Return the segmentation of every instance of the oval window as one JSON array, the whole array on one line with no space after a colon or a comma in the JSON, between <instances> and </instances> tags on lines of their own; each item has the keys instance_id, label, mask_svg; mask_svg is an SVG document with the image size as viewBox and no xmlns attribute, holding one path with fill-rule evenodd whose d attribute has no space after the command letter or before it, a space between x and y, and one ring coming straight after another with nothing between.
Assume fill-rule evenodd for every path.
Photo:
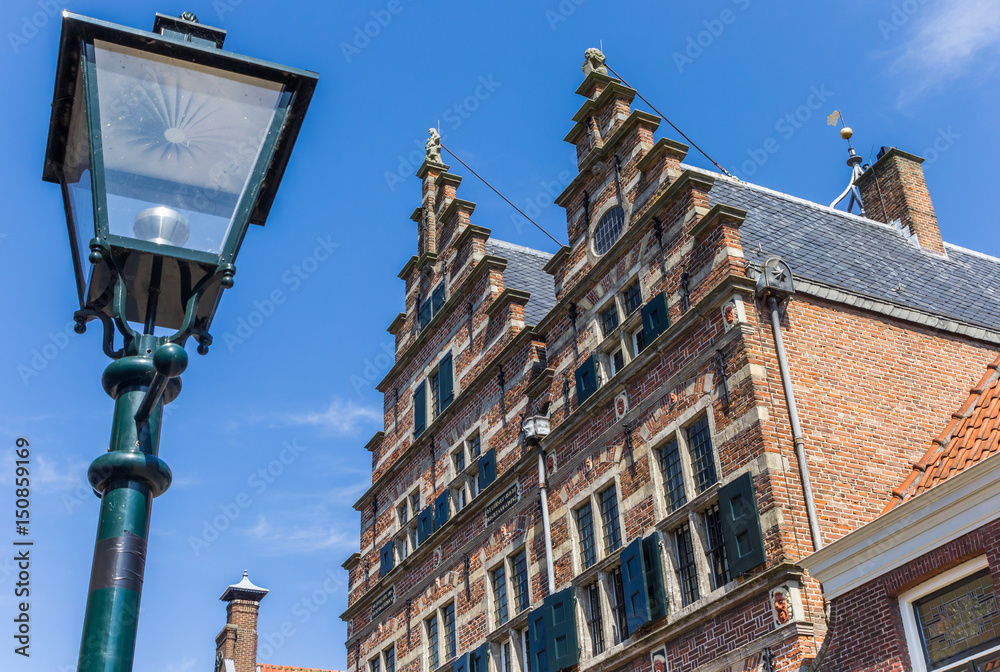
<instances>
[{"instance_id":1,"label":"oval window","mask_svg":"<svg viewBox=\"0 0 1000 672\"><path fill-rule=\"evenodd\" d=\"M625 218L622 206L616 206L605 213L596 228L593 235L595 252L599 255L604 255L619 238L624 229Z\"/></svg>"}]
</instances>

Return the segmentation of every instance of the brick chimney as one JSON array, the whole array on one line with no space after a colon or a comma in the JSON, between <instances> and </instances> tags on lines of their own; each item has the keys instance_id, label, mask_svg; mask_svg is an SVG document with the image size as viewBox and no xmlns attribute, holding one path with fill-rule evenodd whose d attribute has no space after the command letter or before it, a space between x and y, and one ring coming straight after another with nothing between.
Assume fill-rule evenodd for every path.
<instances>
[{"instance_id":1,"label":"brick chimney","mask_svg":"<svg viewBox=\"0 0 1000 672\"><path fill-rule=\"evenodd\" d=\"M222 595L219 600L227 602L227 623L216 637L217 650L215 666L215 672L256 672L257 642L257 621L260 602L269 591L255 585L249 580L247 571L244 571L242 579L239 583L230 585Z\"/></svg>"},{"instance_id":2,"label":"brick chimney","mask_svg":"<svg viewBox=\"0 0 1000 672\"><path fill-rule=\"evenodd\" d=\"M866 214L869 218L887 223L897 220L917 237L920 247L941 254L945 254L942 238L921 165L925 159L894 148L882 148L876 162L858 178L857 185L860 190Z\"/></svg>"}]
</instances>

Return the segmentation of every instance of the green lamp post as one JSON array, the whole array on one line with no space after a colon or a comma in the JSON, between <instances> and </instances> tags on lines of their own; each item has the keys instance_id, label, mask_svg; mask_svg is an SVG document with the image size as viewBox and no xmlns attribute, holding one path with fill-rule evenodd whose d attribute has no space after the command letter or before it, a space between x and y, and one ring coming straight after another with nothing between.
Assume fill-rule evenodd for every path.
<instances>
[{"instance_id":1,"label":"green lamp post","mask_svg":"<svg viewBox=\"0 0 1000 672\"><path fill-rule=\"evenodd\" d=\"M316 84L317 75L223 51L225 31L201 25L191 13L177 18L157 14L152 32L140 31L64 12L56 79L43 179L61 186L80 304L74 317L78 334L95 318L103 324L103 350L113 361L103 374L103 388L116 401L109 451L94 461L87 474L101 504L78 672L126 672L132 668L151 502L171 485L170 469L157 455L162 406L176 398L187 359L184 344L192 336L205 355L212 340L209 330L222 290L233 286L236 257L250 223L264 225Z\"/></svg>"}]
</instances>

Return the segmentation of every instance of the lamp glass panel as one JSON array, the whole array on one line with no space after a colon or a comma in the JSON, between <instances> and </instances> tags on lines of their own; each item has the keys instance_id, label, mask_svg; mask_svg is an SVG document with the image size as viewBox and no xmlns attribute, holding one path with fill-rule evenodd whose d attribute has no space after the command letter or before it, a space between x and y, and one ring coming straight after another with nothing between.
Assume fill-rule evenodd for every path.
<instances>
[{"instance_id":1,"label":"lamp glass panel","mask_svg":"<svg viewBox=\"0 0 1000 672\"><path fill-rule=\"evenodd\" d=\"M264 146L284 88L281 84L96 40L94 46L110 234L215 254L220 254L232 229L236 210L250 184L252 173Z\"/></svg>"},{"instance_id":2,"label":"lamp glass panel","mask_svg":"<svg viewBox=\"0 0 1000 672\"><path fill-rule=\"evenodd\" d=\"M85 283L89 282L89 276L92 271L92 265L88 262L90 241L97 235L94 223L94 206L92 194L91 168L89 138L86 109L86 99L83 93L83 78L82 73L77 77L68 133L66 151L62 168L62 181L65 185L75 238L71 243L76 246Z\"/></svg>"}]
</instances>

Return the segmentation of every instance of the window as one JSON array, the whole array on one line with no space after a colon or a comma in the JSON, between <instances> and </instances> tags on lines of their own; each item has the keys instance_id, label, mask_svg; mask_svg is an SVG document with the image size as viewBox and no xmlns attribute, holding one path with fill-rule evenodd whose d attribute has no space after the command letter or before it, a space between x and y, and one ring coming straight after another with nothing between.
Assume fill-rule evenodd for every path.
<instances>
[{"instance_id":1,"label":"window","mask_svg":"<svg viewBox=\"0 0 1000 672\"><path fill-rule=\"evenodd\" d=\"M688 441L697 492L701 493L717 481L715 465L715 459L711 441L709 423L706 415L688 429Z\"/></svg>"},{"instance_id":2,"label":"window","mask_svg":"<svg viewBox=\"0 0 1000 672\"><path fill-rule=\"evenodd\" d=\"M581 553L584 569L588 568L596 562L596 551L594 537L592 509L591 505L588 501L576 511L577 522L581 543Z\"/></svg>"},{"instance_id":3,"label":"window","mask_svg":"<svg viewBox=\"0 0 1000 672\"><path fill-rule=\"evenodd\" d=\"M604 214L594 231L593 235L595 252L599 255L604 255L619 238L624 229L625 219L625 214L622 206L615 206Z\"/></svg>"},{"instance_id":4,"label":"window","mask_svg":"<svg viewBox=\"0 0 1000 672\"><path fill-rule=\"evenodd\" d=\"M442 617L444 625L446 644L446 658L449 660L456 656L455 605L453 601L442 609Z\"/></svg>"},{"instance_id":5,"label":"window","mask_svg":"<svg viewBox=\"0 0 1000 672\"><path fill-rule=\"evenodd\" d=\"M395 672L395 649L393 645L383 653L384 668L385 672Z\"/></svg>"},{"instance_id":6,"label":"window","mask_svg":"<svg viewBox=\"0 0 1000 672\"><path fill-rule=\"evenodd\" d=\"M612 593L614 598L613 611L617 636L616 644L620 643L629 637L622 572L620 566L612 570L610 577L612 588Z\"/></svg>"},{"instance_id":7,"label":"window","mask_svg":"<svg viewBox=\"0 0 1000 672\"><path fill-rule=\"evenodd\" d=\"M399 523L400 526L405 526L408 520L408 506L406 500L397 507L397 511Z\"/></svg>"},{"instance_id":8,"label":"window","mask_svg":"<svg viewBox=\"0 0 1000 672\"><path fill-rule=\"evenodd\" d=\"M636 280L624 289L622 293L622 299L626 315L630 315L642 305L642 296L639 282Z\"/></svg>"},{"instance_id":9,"label":"window","mask_svg":"<svg viewBox=\"0 0 1000 672\"><path fill-rule=\"evenodd\" d=\"M466 484L463 482L453 489L453 499L456 512L461 510L467 505Z\"/></svg>"},{"instance_id":10,"label":"window","mask_svg":"<svg viewBox=\"0 0 1000 672\"><path fill-rule=\"evenodd\" d=\"M465 450L463 446L453 454L453 463L456 476L465 470L466 465Z\"/></svg>"},{"instance_id":11,"label":"window","mask_svg":"<svg viewBox=\"0 0 1000 672\"><path fill-rule=\"evenodd\" d=\"M899 599L906 637L914 672L925 672L948 668L963 672L994 669L1000 650L1000 613L990 572L985 556L953 568L906 592ZM962 665L955 665L964 661L970 661Z\"/></svg>"},{"instance_id":12,"label":"window","mask_svg":"<svg viewBox=\"0 0 1000 672\"><path fill-rule=\"evenodd\" d=\"M587 600L589 609L589 614L588 623L591 640L591 647L592 655L596 657L605 651L605 646L603 630L603 619L602 615L599 582L595 582L586 587Z\"/></svg>"},{"instance_id":13,"label":"window","mask_svg":"<svg viewBox=\"0 0 1000 672\"><path fill-rule=\"evenodd\" d=\"M601 322L604 335L607 336L612 333L619 323L619 319L617 307L612 299L609 307L600 313Z\"/></svg>"},{"instance_id":14,"label":"window","mask_svg":"<svg viewBox=\"0 0 1000 672\"><path fill-rule=\"evenodd\" d=\"M497 569L492 572L492 583L495 607L495 626L497 627L507 622L509 616L508 611L506 568L502 563Z\"/></svg>"},{"instance_id":15,"label":"window","mask_svg":"<svg viewBox=\"0 0 1000 672\"><path fill-rule=\"evenodd\" d=\"M377 657L369 662L369 672L380 672L380 659Z\"/></svg>"},{"instance_id":16,"label":"window","mask_svg":"<svg viewBox=\"0 0 1000 672\"><path fill-rule=\"evenodd\" d=\"M700 598L691 532L689 524L684 524L675 533L677 556L677 565L678 581L681 589L682 605L687 606Z\"/></svg>"},{"instance_id":17,"label":"window","mask_svg":"<svg viewBox=\"0 0 1000 672\"><path fill-rule=\"evenodd\" d=\"M707 530L708 548L706 553L708 561L714 590L720 588L731 580L721 521L720 505L716 504L705 512L705 521Z\"/></svg>"},{"instance_id":18,"label":"window","mask_svg":"<svg viewBox=\"0 0 1000 672\"><path fill-rule=\"evenodd\" d=\"M665 497L668 510L672 512L687 503L677 439L675 438L666 444L661 451L661 468L664 480Z\"/></svg>"},{"instance_id":19,"label":"window","mask_svg":"<svg viewBox=\"0 0 1000 672\"><path fill-rule=\"evenodd\" d=\"M440 391L440 378L439 371L436 371L431 374L430 381L430 385L431 403L434 410L434 414L433 417L440 415L441 409L440 400L441 402Z\"/></svg>"},{"instance_id":20,"label":"window","mask_svg":"<svg viewBox=\"0 0 1000 672\"><path fill-rule=\"evenodd\" d=\"M532 668L530 663L531 659L530 650L530 642L529 631L527 629L519 631L520 641L522 645L522 655L521 660L522 664L521 668L522 672L532 672Z\"/></svg>"},{"instance_id":21,"label":"window","mask_svg":"<svg viewBox=\"0 0 1000 672\"><path fill-rule=\"evenodd\" d=\"M469 449L470 460L478 458L481 453L481 443L479 434L478 432L466 441Z\"/></svg>"},{"instance_id":22,"label":"window","mask_svg":"<svg viewBox=\"0 0 1000 672\"><path fill-rule=\"evenodd\" d=\"M604 533L605 549L607 555L621 547L621 539L619 515L618 509L616 487L612 486L601 492L599 496Z\"/></svg>"},{"instance_id":23,"label":"window","mask_svg":"<svg viewBox=\"0 0 1000 672\"><path fill-rule=\"evenodd\" d=\"M646 343L643 328L640 327L639 329L631 334L633 348L633 352L637 355L645 348Z\"/></svg>"},{"instance_id":24,"label":"window","mask_svg":"<svg viewBox=\"0 0 1000 672\"><path fill-rule=\"evenodd\" d=\"M435 670L439 665L438 621L436 614L425 620L425 627L427 642L427 655L429 663L429 670Z\"/></svg>"},{"instance_id":25,"label":"window","mask_svg":"<svg viewBox=\"0 0 1000 672\"><path fill-rule=\"evenodd\" d=\"M509 639L500 644L499 648L500 658L498 668L498 672L513 672L512 658L513 654L511 642Z\"/></svg>"},{"instance_id":26,"label":"window","mask_svg":"<svg viewBox=\"0 0 1000 672\"><path fill-rule=\"evenodd\" d=\"M623 350L619 348L609 355L609 357L611 368L611 375L614 376L623 368L625 363L624 360Z\"/></svg>"},{"instance_id":27,"label":"window","mask_svg":"<svg viewBox=\"0 0 1000 672\"><path fill-rule=\"evenodd\" d=\"M527 609L530 605L529 587L526 556L526 551L522 550L513 556L512 563L513 577L515 597L515 613L519 614Z\"/></svg>"}]
</instances>

